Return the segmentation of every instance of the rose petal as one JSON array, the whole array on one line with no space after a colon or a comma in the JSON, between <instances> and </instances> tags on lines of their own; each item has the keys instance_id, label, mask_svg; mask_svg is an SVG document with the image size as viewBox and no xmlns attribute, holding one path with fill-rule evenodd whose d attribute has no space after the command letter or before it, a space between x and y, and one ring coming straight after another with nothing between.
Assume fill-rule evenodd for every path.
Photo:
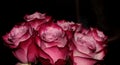
<instances>
[{"instance_id":1,"label":"rose petal","mask_svg":"<svg viewBox=\"0 0 120 65\"><path fill-rule=\"evenodd\" d=\"M14 56L20 61L23 63L28 63L28 60L26 54L27 56L27 50L22 49L18 49L18 50L13 52Z\"/></svg>"},{"instance_id":2,"label":"rose petal","mask_svg":"<svg viewBox=\"0 0 120 65\"><path fill-rule=\"evenodd\" d=\"M102 42L106 40L107 38L102 31L100 31L97 29L91 28L91 33L92 31L93 36L95 39L96 40L100 42Z\"/></svg>"},{"instance_id":3,"label":"rose petal","mask_svg":"<svg viewBox=\"0 0 120 65\"><path fill-rule=\"evenodd\" d=\"M14 56L22 62L24 63L33 62L35 61L36 57L36 52L37 54L36 48L34 44L34 40L33 42L34 39L32 37L30 38L29 39L25 41L20 43L18 47L18 48L13 51Z\"/></svg>"},{"instance_id":4,"label":"rose petal","mask_svg":"<svg viewBox=\"0 0 120 65\"><path fill-rule=\"evenodd\" d=\"M39 13L40 12L36 12L30 15L25 15L24 18L26 21L30 21L36 19L45 19L45 14Z\"/></svg>"},{"instance_id":5,"label":"rose petal","mask_svg":"<svg viewBox=\"0 0 120 65\"><path fill-rule=\"evenodd\" d=\"M54 63L51 57L40 48L38 48L37 51L38 52L37 55L39 61L42 62L43 65L46 65L46 63L44 63L47 61L47 64L53 64ZM44 61L45 59L45 62Z\"/></svg>"},{"instance_id":6,"label":"rose petal","mask_svg":"<svg viewBox=\"0 0 120 65\"><path fill-rule=\"evenodd\" d=\"M54 62L54 63L59 59L65 59L66 58L66 54L65 53L67 52L61 52L61 50L57 47L54 46L54 47L44 49L45 52L51 57Z\"/></svg>"},{"instance_id":7,"label":"rose petal","mask_svg":"<svg viewBox=\"0 0 120 65\"><path fill-rule=\"evenodd\" d=\"M79 57L74 57L74 65L93 65L98 61L89 59Z\"/></svg>"},{"instance_id":8,"label":"rose petal","mask_svg":"<svg viewBox=\"0 0 120 65\"><path fill-rule=\"evenodd\" d=\"M35 43L31 43L29 46L28 50L28 54L27 58L28 56L28 61L31 62L35 62L36 61L37 53L37 49Z\"/></svg>"}]
</instances>

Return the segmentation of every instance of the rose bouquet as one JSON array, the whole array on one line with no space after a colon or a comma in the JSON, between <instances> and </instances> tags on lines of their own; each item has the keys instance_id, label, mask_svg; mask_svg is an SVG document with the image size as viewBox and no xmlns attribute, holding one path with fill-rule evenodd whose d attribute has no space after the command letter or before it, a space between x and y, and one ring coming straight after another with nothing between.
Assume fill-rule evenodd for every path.
<instances>
[{"instance_id":1,"label":"rose bouquet","mask_svg":"<svg viewBox=\"0 0 120 65\"><path fill-rule=\"evenodd\" d=\"M104 58L106 49L105 50L107 36L104 35L104 33L96 28L92 28L92 27L88 29L84 28L81 23L76 23L64 20L59 20L55 21L51 16L47 16L46 14L38 13L40 12L36 12L30 15L29 14L25 15L24 20L25 18L25 22L20 23L15 25L10 32L3 35L3 39L5 42L6 46L7 46L11 49L13 54L19 61L20 62L15 65L29 65L38 63L38 62L42 64L40 65L68 65L66 64L73 65L93 65ZM70 62L69 63L66 61L70 60Z\"/></svg>"}]
</instances>

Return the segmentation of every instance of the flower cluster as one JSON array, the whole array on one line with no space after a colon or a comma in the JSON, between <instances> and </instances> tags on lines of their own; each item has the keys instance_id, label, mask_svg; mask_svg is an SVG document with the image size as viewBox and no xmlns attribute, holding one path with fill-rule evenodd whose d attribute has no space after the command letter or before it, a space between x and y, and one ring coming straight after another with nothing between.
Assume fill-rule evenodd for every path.
<instances>
[{"instance_id":1,"label":"flower cluster","mask_svg":"<svg viewBox=\"0 0 120 65\"><path fill-rule=\"evenodd\" d=\"M68 58L72 60L72 64L70 65L94 65L98 60L102 60L103 59L105 55L105 51L106 41L107 38L102 31L101 31L96 28L92 28L92 27L88 29L84 28L81 23L76 23L64 20L60 20L54 21L51 16L47 16L46 14L38 13L40 12L36 12L30 15L25 15L24 19L27 21L14 26L10 32L5 34L3 37L3 39L8 47L11 48L14 55L21 63L35 63L36 61L41 63L43 65L65 65Z\"/></svg>"}]
</instances>

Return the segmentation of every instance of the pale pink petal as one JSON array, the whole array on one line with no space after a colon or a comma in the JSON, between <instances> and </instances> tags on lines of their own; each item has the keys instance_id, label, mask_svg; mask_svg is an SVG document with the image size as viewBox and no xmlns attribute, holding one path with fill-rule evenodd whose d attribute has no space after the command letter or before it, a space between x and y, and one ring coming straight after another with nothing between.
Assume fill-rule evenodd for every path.
<instances>
[{"instance_id":1,"label":"pale pink petal","mask_svg":"<svg viewBox=\"0 0 120 65\"><path fill-rule=\"evenodd\" d=\"M99 29L91 28L92 33L94 38L95 38L95 40L102 42L106 40L107 39L107 35L106 37L103 32L98 30Z\"/></svg>"},{"instance_id":2,"label":"pale pink petal","mask_svg":"<svg viewBox=\"0 0 120 65\"><path fill-rule=\"evenodd\" d=\"M75 24L74 22L70 22L63 20L58 20L57 23L62 29L66 31L67 30L73 29L70 27ZM73 28L74 30L74 27Z\"/></svg>"},{"instance_id":3,"label":"pale pink petal","mask_svg":"<svg viewBox=\"0 0 120 65\"><path fill-rule=\"evenodd\" d=\"M100 60L104 60L102 59L104 58L106 53L104 48L103 50L102 50L99 52L95 54L94 59Z\"/></svg>"},{"instance_id":4,"label":"pale pink petal","mask_svg":"<svg viewBox=\"0 0 120 65\"><path fill-rule=\"evenodd\" d=\"M20 61L23 63L28 63L27 54L27 50L22 49L18 49L18 50L13 52L14 56Z\"/></svg>"},{"instance_id":5,"label":"pale pink petal","mask_svg":"<svg viewBox=\"0 0 120 65\"><path fill-rule=\"evenodd\" d=\"M93 65L98 61L94 60L85 58L77 57L78 56L74 57L74 65Z\"/></svg>"}]
</instances>

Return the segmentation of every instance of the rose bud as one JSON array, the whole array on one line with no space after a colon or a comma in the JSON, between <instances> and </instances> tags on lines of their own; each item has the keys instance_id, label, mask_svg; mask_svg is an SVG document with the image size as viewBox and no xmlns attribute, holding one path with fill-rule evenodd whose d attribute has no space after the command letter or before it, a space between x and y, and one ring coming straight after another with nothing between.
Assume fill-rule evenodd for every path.
<instances>
[{"instance_id":1,"label":"rose bud","mask_svg":"<svg viewBox=\"0 0 120 65\"><path fill-rule=\"evenodd\" d=\"M67 40L65 34L65 33L62 29L61 27L56 24L52 22L48 22L46 23L45 23L40 26L39 33L39 37L41 41L39 41L40 45L39 43L40 48L52 59L46 58L44 59L49 59L51 64L59 63L61 61L62 62L64 62L60 60L65 60L67 55L67 46L66 48Z\"/></svg>"},{"instance_id":2,"label":"rose bud","mask_svg":"<svg viewBox=\"0 0 120 65\"><path fill-rule=\"evenodd\" d=\"M73 44L69 45L70 49L71 51L72 49L72 55L71 53L72 57L74 63L72 64L77 65L93 65L99 60L103 60L103 59L105 55L105 51L106 51L105 47L106 43L105 45L106 41L105 40L107 39L105 35L104 35L102 31L100 31L97 29L92 28L88 30L89 29L85 29L83 28L82 30L78 32L78 31L74 33L74 37L72 41L73 41Z\"/></svg>"}]
</instances>

